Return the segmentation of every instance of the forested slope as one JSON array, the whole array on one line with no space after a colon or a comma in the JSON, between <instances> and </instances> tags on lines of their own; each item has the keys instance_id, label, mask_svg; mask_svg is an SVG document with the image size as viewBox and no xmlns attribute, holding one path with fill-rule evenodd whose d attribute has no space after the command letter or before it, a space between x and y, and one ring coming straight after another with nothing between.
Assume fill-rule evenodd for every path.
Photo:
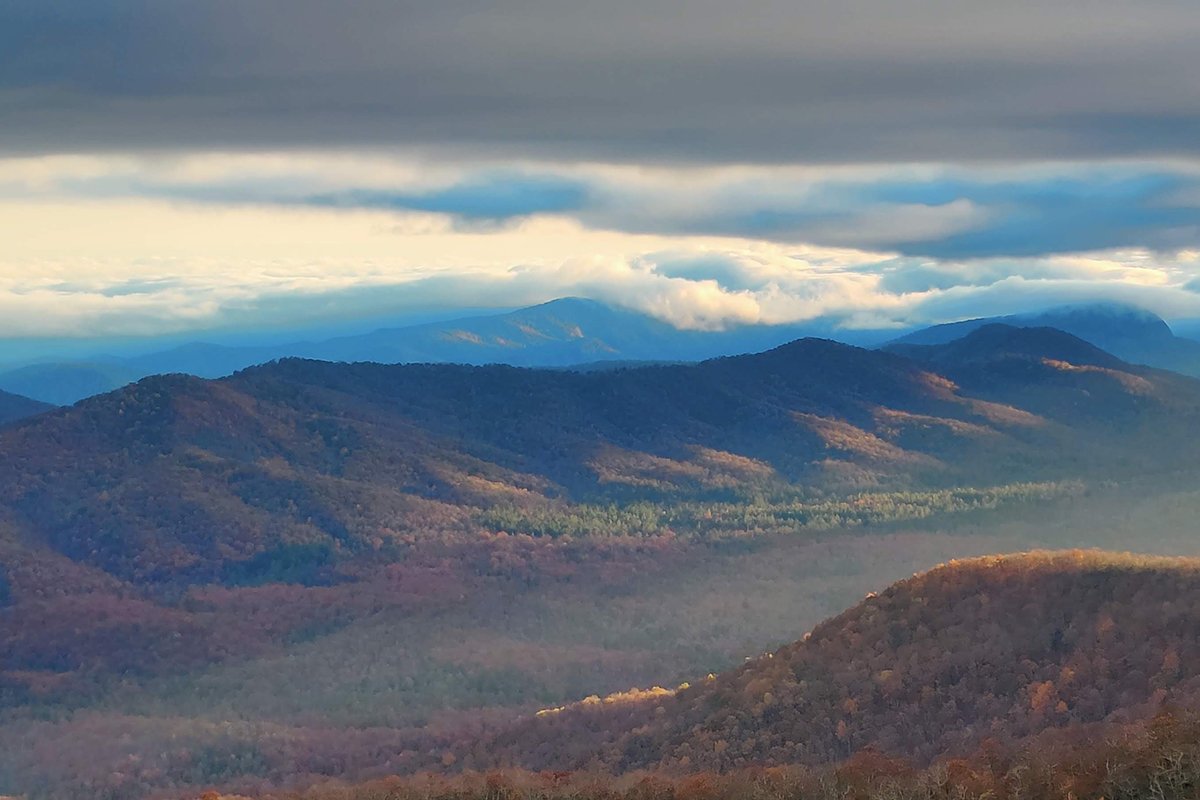
<instances>
[{"instance_id":1,"label":"forested slope","mask_svg":"<svg viewBox=\"0 0 1200 800\"><path fill-rule=\"evenodd\" d=\"M44 403L16 394L0 391L0 426L36 415L51 410L54 406Z\"/></svg>"},{"instance_id":2,"label":"forested slope","mask_svg":"<svg viewBox=\"0 0 1200 800\"><path fill-rule=\"evenodd\" d=\"M389 561L416 543L500 530L540 535L686 532L756 526L739 520L753 506L763 527L782 528L824 512L821 503L861 491L946 489L1190 469L1200 458L1182 436L1200 422L1200 382L1118 363L1075 364L1058 356L1005 352L935 365L954 380L903 357L807 339L766 353L683 366L663 366L583 374L498 367L349 365L287 360L214 382L179 376L157 377L0 432L0 523L76 561L140 582L254 582L288 573L317 580L330 562L376 554Z\"/></svg>"},{"instance_id":3,"label":"forested slope","mask_svg":"<svg viewBox=\"0 0 1200 800\"><path fill-rule=\"evenodd\" d=\"M678 760L670 735L623 741L628 726L596 716L593 734L543 738L538 727L510 729L511 717L632 686L676 685L788 640L868 590L948 557L1043 546L1127 545L1127 528L1148 532L1145 546L1185 553L1200 500L1194 491L1200 383L1123 363L1068 336L998 330L936 358L869 351L808 339L763 354L682 365L578 373L510 368L278 362L215 381L167 375L0 429L0 784L37 796L138 798L167 787L271 781L485 763L488 752L525 764L572 763L603 749L607 766ZM809 738L817 752L838 752L837 721ZM646 711L640 704L611 704L632 722ZM500 729L512 746L476 749Z\"/></svg>"},{"instance_id":4,"label":"forested slope","mask_svg":"<svg viewBox=\"0 0 1200 800\"><path fill-rule=\"evenodd\" d=\"M900 582L822 624L794 644L755 659L738 669L659 696L576 705L528 721L519 738L507 733L474 752L476 758L503 752L510 762L532 767L576 768L598 763L616 771L655 766L677 771L730 769L754 765L835 763L867 748L922 764L947 755L968 755L986 739L1011 743L1056 727L1147 719L1165 707L1197 707L1200 692L1200 561L1115 555L1080 551L988 557L949 564Z\"/></svg>"}]
</instances>

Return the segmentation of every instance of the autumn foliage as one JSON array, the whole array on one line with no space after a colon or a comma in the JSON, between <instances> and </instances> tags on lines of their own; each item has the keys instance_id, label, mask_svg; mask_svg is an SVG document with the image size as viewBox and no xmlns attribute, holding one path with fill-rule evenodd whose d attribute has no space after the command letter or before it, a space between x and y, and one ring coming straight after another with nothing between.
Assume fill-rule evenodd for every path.
<instances>
[{"instance_id":1,"label":"autumn foliage","mask_svg":"<svg viewBox=\"0 0 1200 800\"><path fill-rule=\"evenodd\" d=\"M498 771L449 777L433 775L390 779L350 788L329 786L296 793L263 793L256 800L747 800L935 800L1143 800L1191 800L1200 785L1200 721L1194 715L1163 712L1146 722L1076 730L1071 736L1035 737L1008 749L990 741L966 757L945 759L925 768L870 750L860 751L833 767L747 767L725 773L697 772L683 776L642 772L613 777L597 773Z\"/></svg>"},{"instance_id":2,"label":"autumn foliage","mask_svg":"<svg viewBox=\"0 0 1200 800\"><path fill-rule=\"evenodd\" d=\"M673 693L614 709L579 706L536 718L474 751L513 765L557 769L597 767L618 771L654 767L676 772L839 761L867 748L922 764L948 754L968 754L986 740L1014 742L1050 729L1148 718L1165 706L1200 707L1200 562L1076 552L982 558L946 565L897 584L818 626L800 641L760 657L731 672L695 682Z\"/></svg>"},{"instance_id":3,"label":"autumn foliage","mask_svg":"<svg viewBox=\"0 0 1200 800\"><path fill-rule=\"evenodd\" d=\"M1200 383L1102 358L1075 340L992 331L966 349L907 358L808 339L756 356L590 373L487 367L276 362L216 382L168 375L0 429L0 793L12 786L33 797L125 800L218 787L257 792L337 778L521 769L558 772L655 770L653 780L603 788L646 798L733 791L744 771L878 758L879 768L917 770L950 753L967 759L989 740L1006 749L1042 732L1144 720L1165 706L1194 704L1199 663L1195 565L1090 555L1041 555L960 563L903 582L817 627L807 639L723 673L745 655L789 640L863 593L946 555L1000 550L980 526L1082 505L1116 483L1194 485ZM449 783L435 791L470 799L477 790ZM511 790L482 780L497 799Z\"/></svg>"}]
</instances>

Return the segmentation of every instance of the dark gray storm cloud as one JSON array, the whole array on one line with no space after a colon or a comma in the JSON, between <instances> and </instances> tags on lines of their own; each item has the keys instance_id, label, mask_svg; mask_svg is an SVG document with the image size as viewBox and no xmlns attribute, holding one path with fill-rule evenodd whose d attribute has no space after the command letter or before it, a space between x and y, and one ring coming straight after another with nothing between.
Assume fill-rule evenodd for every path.
<instances>
[{"instance_id":1,"label":"dark gray storm cloud","mask_svg":"<svg viewBox=\"0 0 1200 800\"><path fill-rule=\"evenodd\" d=\"M155 0L6 0L0 7L0 152L165 148L400 147L461 149L468 152L629 160L871 161L1066 158L1196 155L1200 148L1200 17L1194 2L1099 0L951 2L876 0L833 2L610 0L590 3L541 0L334 3L315 0L206 0L190 3Z\"/></svg>"}]
</instances>

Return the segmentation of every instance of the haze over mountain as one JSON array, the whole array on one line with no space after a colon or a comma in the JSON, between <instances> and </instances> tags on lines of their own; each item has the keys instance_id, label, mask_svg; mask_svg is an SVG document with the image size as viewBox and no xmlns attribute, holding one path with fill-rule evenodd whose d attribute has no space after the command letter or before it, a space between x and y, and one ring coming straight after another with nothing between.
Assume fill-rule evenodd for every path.
<instances>
[{"instance_id":1,"label":"haze over mountain","mask_svg":"<svg viewBox=\"0 0 1200 800\"><path fill-rule=\"evenodd\" d=\"M354 553L409 536L435 536L477 527L483 509L520 508L510 525L531 525L530 512L563 504L648 496L662 500L725 496L746 489L956 486L1006 482L1019 464L1022 480L1078 478L1083 465L1119 460L1124 469L1162 471L1200 464L1184 433L1200 422L1200 382L1166 372L1131 366L1059 331L990 326L931 353L936 373L904 357L809 338L764 353L683 365L582 373L495 367L348 364L285 359L214 382L181 376L156 377L1 433L3 504L13 525L60 551L126 577L219 579L226 568L304 544L319 562L331 553Z\"/></svg>"},{"instance_id":2,"label":"haze over mountain","mask_svg":"<svg viewBox=\"0 0 1200 800\"><path fill-rule=\"evenodd\" d=\"M1195 800L1200 786L1200 568L1127 555L994 555L1085 548L1200 558L1200 337L1200 237L1200 6L1179 0L738 1L498 2L5 0L0 22L0 800L1167 800Z\"/></svg>"},{"instance_id":3,"label":"haze over mountain","mask_svg":"<svg viewBox=\"0 0 1200 800\"><path fill-rule=\"evenodd\" d=\"M191 343L161 351L129 357L98 356L87 360L35 363L0 374L0 387L62 406L111 390L150 375L180 373L209 378L221 377L250 366L283 358L296 357L340 362L503 364L519 366L565 367L603 361L697 361L712 357L760 351L806 335L834 335L857 343L872 344L887 338L882 331L838 329L836 320L817 320L800 325L741 325L718 331L680 329L647 314L580 298L566 298L517 311L434 322L323 340L252 346Z\"/></svg>"},{"instance_id":4,"label":"haze over mountain","mask_svg":"<svg viewBox=\"0 0 1200 800\"><path fill-rule=\"evenodd\" d=\"M953 554L976 554L1028 543L1092 543L1130 502L1093 494L1120 481L1148 497L1191 483L1200 463L1190 435L1200 423L1200 381L1126 363L1060 330L988 326L948 345L913 347L913 357L815 339L792 342L763 353L684 364L573 371L492 366L347 364L291 359L255 367L221 380L160 376L0 429L0 699L12 722L0 722L0 782L54 797L93 797L97 786L118 786L121 798L233 776L345 773L428 765L520 713L650 681L686 680L735 662L762 642L784 642L874 584ZM1194 519L1196 501L1183 492L1140 513ZM65 772L39 770L46 748L79 756ZM1095 519L1044 528L1056 514L1068 519L1095 507ZM1018 525L1008 535L980 528L986 519ZM160 748L164 736L190 743L185 752ZM1184 533L1157 532L1154 542L1184 542ZM1123 541L1123 525L1104 541Z\"/></svg>"},{"instance_id":5,"label":"haze over mountain","mask_svg":"<svg viewBox=\"0 0 1200 800\"><path fill-rule=\"evenodd\" d=\"M932 345L948 343L984 326L999 323L1017 327L1054 328L1070 333L1131 363L1144 364L1200 377L1200 342L1176 336L1165 321L1152 313L1133 306L1111 303L1097 303L1061 307L1033 313L974 319L934 326L909 333L894 340L887 345Z\"/></svg>"},{"instance_id":6,"label":"haze over mountain","mask_svg":"<svg viewBox=\"0 0 1200 800\"><path fill-rule=\"evenodd\" d=\"M54 406L11 393L0 391L0 425L2 425L42 413L51 410Z\"/></svg>"},{"instance_id":7,"label":"haze over mountain","mask_svg":"<svg viewBox=\"0 0 1200 800\"><path fill-rule=\"evenodd\" d=\"M32 364L0 374L0 385L3 390L38 398L40 402L61 406L70 405L83 398L105 393L134 382L144 376L140 370L118 363L92 362L55 362Z\"/></svg>"},{"instance_id":8,"label":"haze over mountain","mask_svg":"<svg viewBox=\"0 0 1200 800\"><path fill-rule=\"evenodd\" d=\"M1200 708L1199 650L1200 608L1193 599L1200 588L1200 561L1073 552L990 557L944 565L894 585L817 626L798 641L736 669L674 692L627 698L624 703L582 703L530 720L518 734L509 730L473 753L537 769L577 769L601 764L617 771L658 766L681 772L764 765L837 763L864 748L926 764L939 757L971 754L986 738L1006 744L1068 725L1148 719L1164 706Z\"/></svg>"},{"instance_id":9,"label":"haze over mountain","mask_svg":"<svg viewBox=\"0 0 1200 800\"><path fill-rule=\"evenodd\" d=\"M563 367L644 362L692 362L719 356L757 352L804 336L820 336L862 346L873 346L889 337L887 330L845 328L838 319L819 319L796 325L737 325L714 331L681 329L644 313L579 298L566 298L516 311L432 322L316 341L237 346L196 342L134 356L98 356L83 360L32 363L0 374L0 388L57 405L67 405L155 374L183 373L206 378L222 377L249 366L294 357L340 362L502 364L520 366ZM1128 361L1200 376L1200 342L1174 336L1163 319L1135 307L1109 304L1063 307L1027 315L977 319L926 328L892 340L893 345L946 343L982 326L996 322L1024 327L1051 327L1067 331Z\"/></svg>"}]
</instances>

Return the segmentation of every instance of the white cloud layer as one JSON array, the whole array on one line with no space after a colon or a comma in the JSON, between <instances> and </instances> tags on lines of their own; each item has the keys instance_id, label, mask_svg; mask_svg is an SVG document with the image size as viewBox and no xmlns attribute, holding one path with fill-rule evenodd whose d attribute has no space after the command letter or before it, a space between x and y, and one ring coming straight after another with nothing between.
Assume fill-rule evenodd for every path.
<instances>
[{"instance_id":1,"label":"white cloud layer","mask_svg":"<svg viewBox=\"0 0 1200 800\"><path fill-rule=\"evenodd\" d=\"M683 327L714 328L743 323L782 323L833 315L861 327L942 321L1096 298L1133 301L1169 317L1200 317L1200 232L1187 190L1200 174L1193 164L1051 165L1004 170L938 167L754 167L682 168L516 163L431 163L394 155L307 154L203 154L150 157L64 156L0 160L0 337L157 335L180 332L296 326L300 320L341 320L430 307L512 307L577 294L641 309ZM1093 217L1102 244L1108 218L1121 213L1128 222L1119 246L1071 247ZM1042 213L1048 186L1062 227L1048 230Z\"/></svg>"}]
</instances>

